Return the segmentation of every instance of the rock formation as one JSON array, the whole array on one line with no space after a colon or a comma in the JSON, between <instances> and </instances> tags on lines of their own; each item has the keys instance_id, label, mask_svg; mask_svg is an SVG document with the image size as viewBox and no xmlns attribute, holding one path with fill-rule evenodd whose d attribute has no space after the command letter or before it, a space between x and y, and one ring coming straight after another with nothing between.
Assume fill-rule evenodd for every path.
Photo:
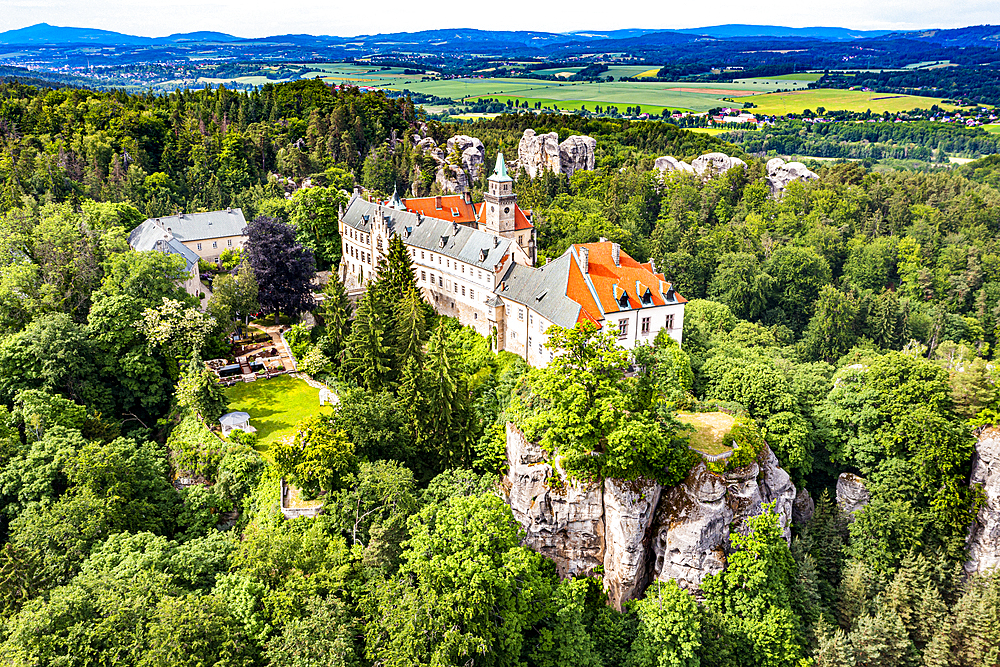
<instances>
[{"instance_id":1,"label":"rock formation","mask_svg":"<svg viewBox=\"0 0 1000 667\"><path fill-rule=\"evenodd\" d=\"M812 518L815 512L815 503L811 497L808 489L800 489L797 494L792 509L792 522L798 525L803 525L809 522Z\"/></svg>"},{"instance_id":2,"label":"rock formation","mask_svg":"<svg viewBox=\"0 0 1000 667\"><path fill-rule=\"evenodd\" d=\"M860 510L868 504L870 496L865 485L864 479L853 474L844 472L840 474L836 486L836 497L838 505L843 512L852 514Z\"/></svg>"},{"instance_id":3,"label":"rock formation","mask_svg":"<svg viewBox=\"0 0 1000 667\"><path fill-rule=\"evenodd\" d=\"M609 600L617 607L641 594L652 578L676 579L681 586L696 591L706 574L721 572L731 549L730 529L740 530L745 519L761 512L763 503L775 502L786 539L790 539L791 515L797 491L771 451L766 448L755 463L720 476L709 471L704 462L698 464L682 484L664 490L655 482L611 480L588 485L570 481L560 472L554 470L544 451L528 441L514 425L507 424L508 472L503 485L514 516L526 530L526 546L553 559L561 576L592 574L600 564Z\"/></svg>"},{"instance_id":4,"label":"rock formation","mask_svg":"<svg viewBox=\"0 0 1000 667\"><path fill-rule=\"evenodd\" d=\"M730 529L742 530L745 520L760 513L764 504L774 502L786 540L791 540L792 510L797 491L788 474L780 468L776 456L766 447L756 462L742 468L719 475L710 472L704 462L697 464L683 483L666 491L657 512L654 545L655 559L654 570L656 578L663 581L675 579L681 587L694 591L698 589L706 575L719 573L725 567L727 554L731 552Z\"/></svg>"},{"instance_id":5,"label":"rock formation","mask_svg":"<svg viewBox=\"0 0 1000 667\"><path fill-rule=\"evenodd\" d=\"M573 135L560 144L557 132L539 135L532 129L526 129L518 145L517 167L525 169L530 178L534 178L546 171L563 174L570 176L577 170L594 170L595 162L596 139L587 136Z\"/></svg>"},{"instance_id":6,"label":"rock formation","mask_svg":"<svg viewBox=\"0 0 1000 667\"><path fill-rule=\"evenodd\" d=\"M791 162L787 163L781 158L773 158L766 163L767 176L772 196L779 197L790 182L797 181L809 181L819 179L818 175L810 170L802 162Z\"/></svg>"},{"instance_id":7,"label":"rock formation","mask_svg":"<svg viewBox=\"0 0 1000 667\"><path fill-rule=\"evenodd\" d=\"M485 146L479 139L465 135L457 135L448 139L446 144L447 148L446 153L448 157L455 155L460 156L461 165L471 180L476 180L481 175L486 155Z\"/></svg>"},{"instance_id":8,"label":"rock formation","mask_svg":"<svg viewBox=\"0 0 1000 667\"><path fill-rule=\"evenodd\" d=\"M435 163L435 181L443 191L455 193L469 191L470 181L480 177L485 159L485 148L482 142L478 139L464 135L457 135L448 139L445 147L439 147L431 137L424 138L414 135L415 147L418 153L432 157ZM418 165L414 179L415 191L419 189L421 177Z\"/></svg>"},{"instance_id":9,"label":"rock formation","mask_svg":"<svg viewBox=\"0 0 1000 667\"><path fill-rule=\"evenodd\" d=\"M977 443L970 482L971 486L980 486L984 496L984 501L971 527L968 541L969 559L965 565L966 572L970 574L984 573L992 568L1000 567L1000 429L990 427L981 433Z\"/></svg>"},{"instance_id":10,"label":"rock formation","mask_svg":"<svg viewBox=\"0 0 1000 667\"><path fill-rule=\"evenodd\" d=\"M714 152L700 156L692 161L691 166L695 173L704 178L718 176L723 174L733 167L740 166L746 169L746 163L742 160L738 158L728 156L722 153Z\"/></svg>"},{"instance_id":11,"label":"rock formation","mask_svg":"<svg viewBox=\"0 0 1000 667\"><path fill-rule=\"evenodd\" d=\"M595 166L596 139L588 136L572 135L559 145L559 150L562 172L569 177L579 170L593 170Z\"/></svg>"},{"instance_id":12,"label":"rock formation","mask_svg":"<svg viewBox=\"0 0 1000 667\"><path fill-rule=\"evenodd\" d=\"M663 173L674 171L678 171L688 173L693 173L694 171L691 165L685 162L678 160L670 155L656 158L654 165L656 169Z\"/></svg>"}]
</instances>

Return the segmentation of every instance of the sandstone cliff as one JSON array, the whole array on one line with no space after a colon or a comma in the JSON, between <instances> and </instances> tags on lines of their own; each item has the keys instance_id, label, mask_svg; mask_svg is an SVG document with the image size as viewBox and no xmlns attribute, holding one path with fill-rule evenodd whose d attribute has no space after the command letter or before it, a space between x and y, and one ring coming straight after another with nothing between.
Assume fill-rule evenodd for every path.
<instances>
[{"instance_id":1,"label":"sandstone cliff","mask_svg":"<svg viewBox=\"0 0 1000 667\"><path fill-rule=\"evenodd\" d=\"M691 166L695 173L704 178L712 177L722 175L730 169L738 166L746 168L746 163L742 160L738 158L728 156L722 153L714 152L699 156L692 161Z\"/></svg>"},{"instance_id":2,"label":"sandstone cliff","mask_svg":"<svg viewBox=\"0 0 1000 667\"><path fill-rule=\"evenodd\" d=\"M602 566L604 584L612 604L618 609L626 600L638 597L653 578L676 579L681 586L696 591L706 574L721 572L731 549L730 529L739 530L745 519L761 512L761 504L774 501L788 540L796 489L769 449L765 448L757 462L720 476L709 471L704 462L697 465L682 484L665 490L654 482L611 480L589 484L568 481L562 473L554 469L545 452L527 440L515 426L507 424L507 453L509 469L503 485L513 514L526 531L525 545L553 559L561 576L589 575Z\"/></svg>"},{"instance_id":3,"label":"sandstone cliff","mask_svg":"<svg viewBox=\"0 0 1000 667\"><path fill-rule=\"evenodd\" d=\"M970 530L968 541L969 559L965 565L966 572L970 574L984 573L993 568L1000 567L1000 429L990 427L981 433L977 442L970 483L972 487L979 486L984 494L984 501Z\"/></svg>"},{"instance_id":4,"label":"sandstone cliff","mask_svg":"<svg viewBox=\"0 0 1000 667\"><path fill-rule=\"evenodd\" d=\"M525 169L529 177L534 178L546 171L563 174L570 176L577 170L593 170L595 165L596 139L586 136L574 135L559 143L558 134L554 132L539 135L532 129L526 129L518 145L517 167Z\"/></svg>"},{"instance_id":5,"label":"sandstone cliff","mask_svg":"<svg viewBox=\"0 0 1000 667\"><path fill-rule=\"evenodd\" d=\"M657 157L653 166L662 173L676 171L688 173L693 173L694 171L690 164L670 156Z\"/></svg>"}]
</instances>

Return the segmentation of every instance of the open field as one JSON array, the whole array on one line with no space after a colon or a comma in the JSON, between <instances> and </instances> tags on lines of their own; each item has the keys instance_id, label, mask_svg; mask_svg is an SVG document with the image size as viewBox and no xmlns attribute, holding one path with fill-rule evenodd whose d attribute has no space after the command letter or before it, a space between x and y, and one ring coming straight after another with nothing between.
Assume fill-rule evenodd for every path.
<instances>
[{"instance_id":1,"label":"open field","mask_svg":"<svg viewBox=\"0 0 1000 667\"><path fill-rule=\"evenodd\" d=\"M286 375L248 383L241 383L225 389L226 395L230 402L229 411L244 411L250 415L250 424L256 428L259 436L259 449L264 450L285 436L292 436L296 431L296 425L304 419L333 410L328 406L321 408L319 404L319 390L311 387L302 380Z\"/></svg>"},{"instance_id":2,"label":"open field","mask_svg":"<svg viewBox=\"0 0 1000 667\"><path fill-rule=\"evenodd\" d=\"M704 413L678 413L677 418L683 423L693 426L695 430L689 440L690 447L705 454L714 455L725 453L731 449L724 441L725 437L731 430L735 420L731 415L721 412L708 412Z\"/></svg>"},{"instance_id":3,"label":"open field","mask_svg":"<svg viewBox=\"0 0 1000 667\"><path fill-rule=\"evenodd\" d=\"M804 89L808 88L809 83L816 81L823 76L820 74L802 73L800 74L791 74L782 76L734 79L730 86L745 87L750 86L755 88L763 86L770 90L781 89Z\"/></svg>"},{"instance_id":4,"label":"open field","mask_svg":"<svg viewBox=\"0 0 1000 667\"><path fill-rule=\"evenodd\" d=\"M710 128L683 128L692 132L707 134L713 136L723 134L732 131L734 128L720 127L714 127ZM740 131L750 131L740 127Z\"/></svg>"},{"instance_id":5,"label":"open field","mask_svg":"<svg viewBox=\"0 0 1000 667\"><path fill-rule=\"evenodd\" d=\"M1000 123L996 123L992 124L983 125L982 127L986 132L994 134L1000 134Z\"/></svg>"},{"instance_id":6,"label":"open field","mask_svg":"<svg viewBox=\"0 0 1000 667\"><path fill-rule=\"evenodd\" d=\"M927 109L936 104L945 109L952 110L960 108L950 104L943 104L943 99L917 96L833 89L815 89L782 93L772 93L752 96L749 100L756 104L755 113L770 114L800 113L805 109L815 110L819 107L823 107L827 110L841 110L863 112L870 109L874 113L882 113L886 111L893 113L919 108Z\"/></svg>"}]
</instances>

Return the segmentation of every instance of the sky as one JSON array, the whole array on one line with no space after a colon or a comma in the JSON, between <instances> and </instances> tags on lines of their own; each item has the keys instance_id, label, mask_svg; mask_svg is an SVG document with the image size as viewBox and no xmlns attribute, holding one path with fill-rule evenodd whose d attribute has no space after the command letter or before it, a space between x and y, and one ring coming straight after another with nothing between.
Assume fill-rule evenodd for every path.
<instances>
[{"instance_id":1,"label":"sky","mask_svg":"<svg viewBox=\"0 0 1000 667\"><path fill-rule=\"evenodd\" d=\"M815 26L837 26L858 29L892 29L950 28L984 24L1000 24L1000 0L838 0L828 2L762 3L739 0L714 0L710 2L665 2L661 0L633 0L623 5L602 0L509 0L505 2L477 1L453 4L407 0L376 0L372 2L324 0L0 0L0 32L44 22L54 25L105 29L142 36L163 36L174 33L210 30L246 37L299 33L348 36L442 28L469 28L563 32L579 30L597 31L624 28L689 28L731 23L800 27Z\"/></svg>"}]
</instances>

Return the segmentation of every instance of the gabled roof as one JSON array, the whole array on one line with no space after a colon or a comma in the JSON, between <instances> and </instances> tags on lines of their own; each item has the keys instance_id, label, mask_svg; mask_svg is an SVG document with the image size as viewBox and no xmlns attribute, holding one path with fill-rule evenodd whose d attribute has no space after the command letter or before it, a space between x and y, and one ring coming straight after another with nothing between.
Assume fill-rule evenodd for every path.
<instances>
[{"instance_id":1,"label":"gabled roof","mask_svg":"<svg viewBox=\"0 0 1000 667\"><path fill-rule=\"evenodd\" d=\"M654 273L652 265L639 263L623 251L619 251L619 263L615 264L613 256L613 244L608 242L573 245L573 250L578 254L581 248L588 250L588 280L604 314L655 306L686 302L687 300L672 290L672 286L661 273ZM651 303L645 305L640 299L648 286L651 297Z\"/></svg>"},{"instance_id":2,"label":"gabled roof","mask_svg":"<svg viewBox=\"0 0 1000 667\"><path fill-rule=\"evenodd\" d=\"M187 242L234 236L242 236L247 223L240 208L200 213L189 213L148 219L157 222L182 242Z\"/></svg>"},{"instance_id":3,"label":"gabled roof","mask_svg":"<svg viewBox=\"0 0 1000 667\"><path fill-rule=\"evenodd\" d=\"M129 236L129 246L138 251L156 251L180 255L185 259L186 268L189 272L193 266L198 264L199 259L198 255L188 248L164 228L159 227L153 219L148 219L132 230Z\"/></svg>"},{"instance_id":4,"label":"gabled roof","mask_svg":"<svg viewBox=\"0 0 1000 667\"><path fill-rule=\"evenodd\" d=\"M465 224L474 224L477 220L475 205L466 202L464 195L444 195L439 197L433 197L411 198L402 200L402 205L406 210L416 213L422 213L426 216ZM439 200L442 208L437 208Z\"/></svg>"},{"instance_id":5,"label":"gabled roof","mask_svg":"<svg viewBox=\"0 0 1000 667\"><path fill-rule=\"evenodd\" d=\"M343 222L364 233L371 234L374 216L384 214L389 216L388 227L392 232L401 236L405 244L438 253L481 268L491 270L513 256L513 241L466 226L406 211L395 210L354 195L343 215Z\"/></svg>"},{"instance_id":6,"label":"gabled roof","mask_svg":"<svg viewBox=\"0 0 1000 667\"><path fill-rule=\"evenodd\" d=\"M520 231L529 229L533 229L533 225L528 218L528 214L526 213L515 203L515 220L514 231ZM475 212L478 219L482 218L485 202L480 202L474 206L476 206Z\"/></svg>"}]
</instances>

